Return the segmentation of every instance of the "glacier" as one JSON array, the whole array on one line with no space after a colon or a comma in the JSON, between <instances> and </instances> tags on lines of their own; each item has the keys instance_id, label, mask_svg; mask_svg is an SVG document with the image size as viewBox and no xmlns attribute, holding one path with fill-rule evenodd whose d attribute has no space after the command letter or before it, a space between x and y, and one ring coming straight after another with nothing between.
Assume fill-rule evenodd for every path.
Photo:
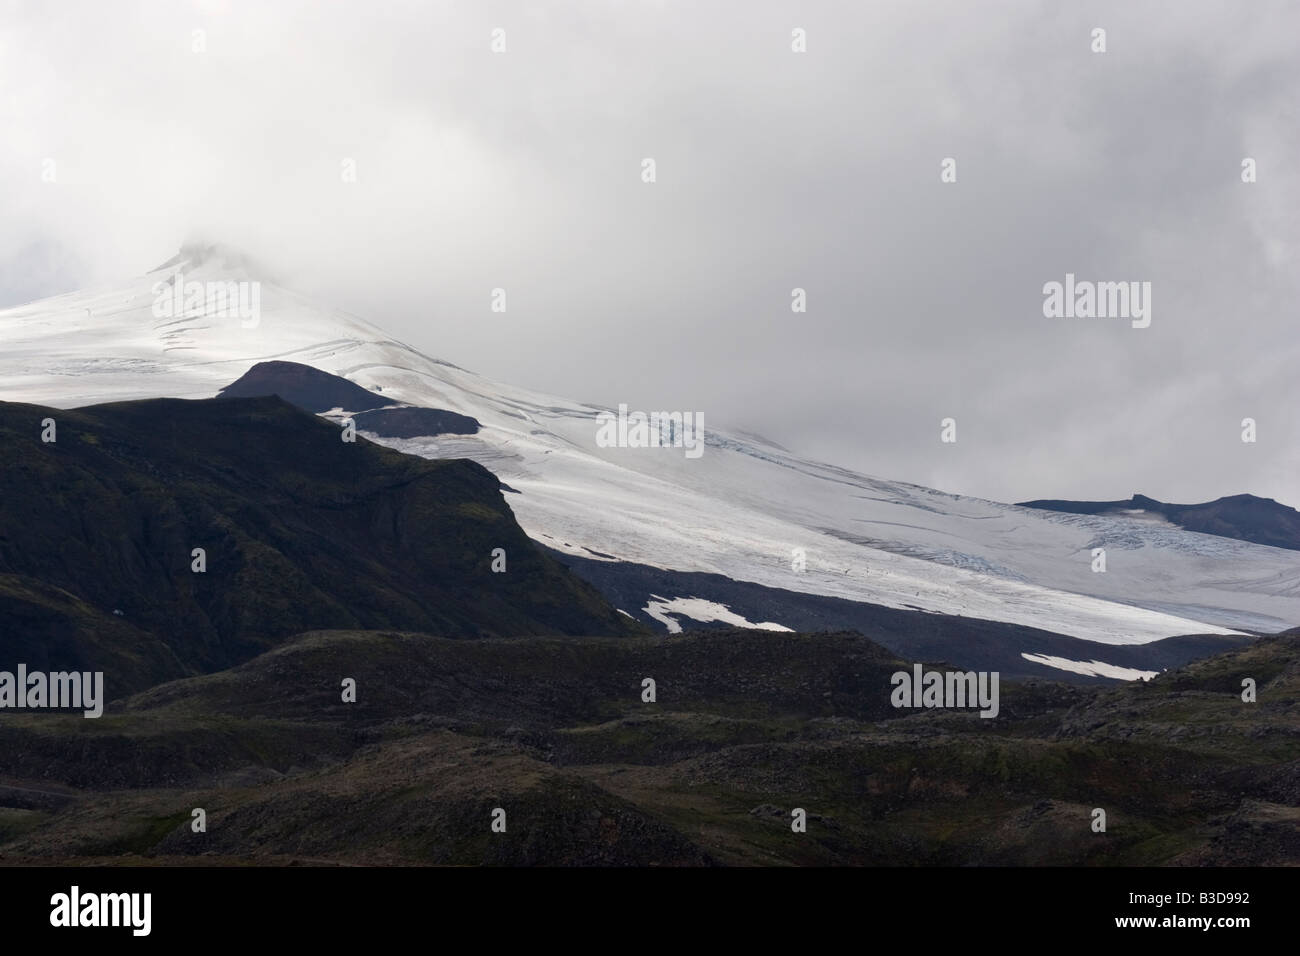
<instances>
[{"instance_id":1,"label":"glacier","mask_svg":"<svg viewBox=\"0 0 1300 956\"><path fill-rule=\"evenodd\" d=\"M71 293L0 311L0 400L66 407L153 397L210 398L260 361L281 360L308 364L407 404L455 411L483 423L478 434L405 439L366 437L405 452L430 457L470 457L487 467L512 489L507 500L529 536L561 552L690 572L709 572L752 583L854 601L1021 624L1104 644L1140 644L1182 634L1270 633L1300 624L1300 553L1202 534L1135 517L1075 515L1035 510L870 476L803 458L757 436L710 428L701 457L689 459L678 449L600 447L597 417L612 410L492 381L395 339L367 320L318 304L263 277L245 257L218 247L190 246L154 272L108 287ZM254 325L225 315L154 315L154 287L183 273L186 281L259 282L260 318ZM1092 572L1091 548L1107 549L1107 572ZM807 555L801 571L792 558L797 548Z\"/></svg>"}]
</instances>

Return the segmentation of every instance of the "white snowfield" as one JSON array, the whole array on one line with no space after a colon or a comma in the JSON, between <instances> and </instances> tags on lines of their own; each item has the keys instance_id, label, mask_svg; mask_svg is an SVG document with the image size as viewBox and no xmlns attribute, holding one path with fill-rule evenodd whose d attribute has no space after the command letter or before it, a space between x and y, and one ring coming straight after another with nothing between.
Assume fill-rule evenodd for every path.
<instances>
[{"instance_id":1,"label":"white snowfield","mask_svg":"<svg viewBox=\"0 0 1300 956\"><path fill-rule=\"evenodd\" d=\"M597 447L598 407L495 383L397 342L373 325L261 280L261 317L254 328L236 316L154 317L154 285L181 270L186 281L250 281L259 278L230 253L190 251L158 271L111 289L73 293L0 312L0 400L69 408L95 403L156 397L208 398L263 360L295 361L337 374L399 402L471 414L485 426L478 435L381 441L400 450L432 457L471 457L521 493L505 497L530 536L563 551L678 570L719 573L738 580L833 597L1028 625L1101 643L1136 644L1180 634L1280 630L1300 624L1300 553L1193 533L1141 518L1077 516L1033 510L880 479L800 458L762 439L716 431L705 414L706 450L689 459L682 448ZM1106 548L1106 573L1093 573L1091 548ZM794 571L794 548L806 552L806 571Z\"/></svg>"}]
</instances>

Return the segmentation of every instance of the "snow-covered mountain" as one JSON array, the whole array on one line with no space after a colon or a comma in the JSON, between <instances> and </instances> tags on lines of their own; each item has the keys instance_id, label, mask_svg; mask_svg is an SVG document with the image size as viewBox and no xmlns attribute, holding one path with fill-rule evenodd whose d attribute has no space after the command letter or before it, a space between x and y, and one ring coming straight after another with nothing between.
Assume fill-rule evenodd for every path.
<instances>
[{"instance_id":1,"label":"snow-covered mountain","mask_svg":"<svg viewBox=\"0 0 1300 956\"><path fill-rule=\"evenodd\" d=\"M1186 531L1171 525L1119 516L1062 514L955 495L806 460L760 438L720 430L706 416L704 453L692 459L679 448L601 448L597 441L599 407L496 383L395 340L367 321L321 306L268 280L244 257L220 247L193 245L154 272L110 288L74 293L0 311L0 400L64 407L147 397L208 398L266 359L299 362L342 376L393 401L459 412L483 424L477 434L378 440L409 453L477 459L517 493L507 496L522 526L535 540L576 556L722 575L740 581L834 598L1021 624L1104 644L1140 644L1179 634L1280 630L1300 623L1300 553ZM177 276L184 282L259 282L260 318L255 323L217 314L171 317L155 315L156 288ZM645 595L656 616L691 613L690 594ZM1093 572L1093 548L1106 549L1106 573ZM806 570L794 570L794 549L806 553Z\"/></svg>"}]
</instances>

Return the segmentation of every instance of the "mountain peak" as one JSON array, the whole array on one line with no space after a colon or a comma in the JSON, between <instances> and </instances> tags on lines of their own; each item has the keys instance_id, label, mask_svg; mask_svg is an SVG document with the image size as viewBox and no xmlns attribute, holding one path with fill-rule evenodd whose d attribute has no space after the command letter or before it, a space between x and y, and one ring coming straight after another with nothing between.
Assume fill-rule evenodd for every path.
<instances>
[{"instance_id":1,"label":"mountain peak","mask_svg":"<svg viewBox=\"0 0 1300 956\"><path fill-rule=\"evenodd\" d=\"M205 236L191 236L182 243L177 254L149 272L177 269L184 271L206 267L225 273L237 273L249 278L261 278L273 282L263 264L239 247Z\"/></svg>"}]
</instances>

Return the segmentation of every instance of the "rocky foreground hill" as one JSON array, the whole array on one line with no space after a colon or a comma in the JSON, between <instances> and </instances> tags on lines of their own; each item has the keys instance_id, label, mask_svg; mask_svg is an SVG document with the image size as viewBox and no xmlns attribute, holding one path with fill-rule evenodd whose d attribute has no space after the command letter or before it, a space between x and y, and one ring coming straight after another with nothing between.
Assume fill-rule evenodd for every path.
<instances>
[{"instance_id":1,"label":"rocky foreground hill","mask_svg":"<svg viewBox=\"0 0 1300 956\"><path fill-rule=\"evenodd\" d=\"M1300 863L1300 633L1279 636L1139 682L1110 688L1003 682L999 717L987 720L970 711L894 709L889 675L908 665L858 634L769 634L745 630L699 632L670 638L455 640L387 630L304 633L233 669L162 685L113 704L99 720L45 713L5 716L0 732L0 862L404 864L753 864L1272 865ZM794 809L806 811L806 833L791 829ZM345 703L340 687L354 679L356 703ZM1246 678L1255 682L1257 701L1241 699ZM204 810L207 832L195 832L193 810ZM496 810L504 810L505 833L491 830ZM1106 832L1094 831L1097 809L1106 811ZM655 702L645 701L645 678L655 680Z\"/></svg>"}]
</instances>

